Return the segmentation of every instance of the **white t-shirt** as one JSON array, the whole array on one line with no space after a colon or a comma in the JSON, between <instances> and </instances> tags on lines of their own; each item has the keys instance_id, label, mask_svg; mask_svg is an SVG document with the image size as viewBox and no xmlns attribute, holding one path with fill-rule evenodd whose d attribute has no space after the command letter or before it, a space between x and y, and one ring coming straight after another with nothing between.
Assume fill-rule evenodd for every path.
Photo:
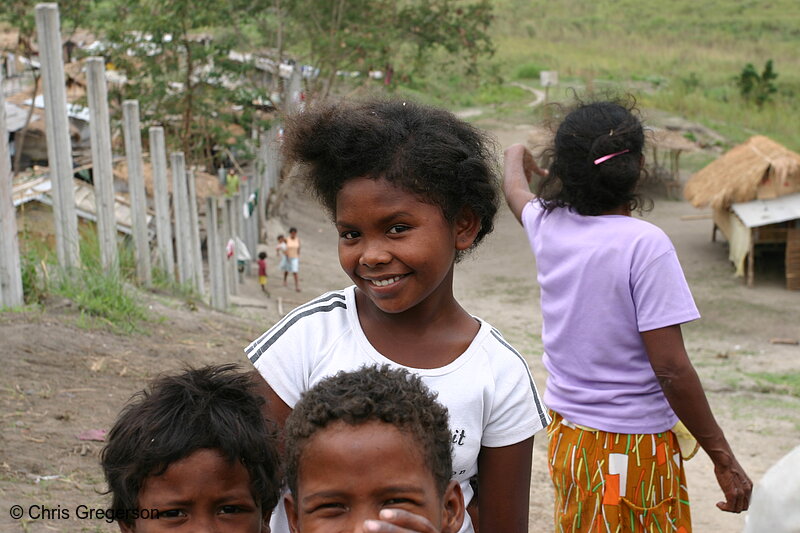
<instances>
[{"instance_id":1,"label":"white t-shirt","mask_svg":"<svg viewBox=\"0 0 800 533\"><path fill-rule=\"evenodd\" d=\"M356 309L355 286L343 290L330 292L292 311L245 349L248 358L274 391L289 407L293 407L303 393L319 381L340 371L355 370L365 365L389 365L395 368L404 368L419 375L427 386L438 394L438 400L448 408L453 442L453 478L461 484L466 504L474 496L468 480L477 473L477 459L481 446L502 447L518 443L529 438L546 426L549 420L525 359L506 342L498 331L478 317L480 329L466 351L447 366L431 369L403 367L380 354L369 342L361 328ZM461 531L473 531L469 517L465 515L465 523ZM273 533L285 530L273 528Z\"/></svg>"}]
</instances>

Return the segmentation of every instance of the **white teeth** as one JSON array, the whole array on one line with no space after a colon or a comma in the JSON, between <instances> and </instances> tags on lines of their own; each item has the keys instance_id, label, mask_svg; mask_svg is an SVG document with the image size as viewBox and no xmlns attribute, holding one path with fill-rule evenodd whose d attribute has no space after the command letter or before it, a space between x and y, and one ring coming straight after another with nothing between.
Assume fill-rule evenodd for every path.
<instances>
[{"instance_id":1,"label":"white teeth","mask_svg":"<svg viewBox=\"0 0 800 533\"><path fill-rule=\"evenodd\" d=\"M373 285L380 286L386 286L397 281L401 279L402 276L395 276L395 277L383 280L369 280Z\"/></svg>"}]
</instances>

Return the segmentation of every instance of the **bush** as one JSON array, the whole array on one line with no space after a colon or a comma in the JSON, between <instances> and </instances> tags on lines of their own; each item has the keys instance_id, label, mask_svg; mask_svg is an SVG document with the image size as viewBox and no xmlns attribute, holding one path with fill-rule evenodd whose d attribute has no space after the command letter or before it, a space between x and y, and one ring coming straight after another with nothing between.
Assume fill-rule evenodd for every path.
<instances>
[{"instance_id":1,"label":"bush","mask_svg":"<svg viewBox=\"0 0 800 533\"><path fill-rule=\"evenodd\" d=\"M547 68L531 63L527 63L519 66L515 69L514 74L514 79L533 79L538 80L542 70L547 70Z\"/></svg>"},{"instance_id":2,"label":"bush","mask_svg":"<svg viewBox=\"0 0 800 533\"><path fill-rule=\"evenodd\" d=\"M771 59L766 62L764 69L761 74L758 73L752 63L748 63L735 81L740 90L742 97L746 100L754 102L761 109L766 102L769 101L773 94L777 92L777 88L773 82L779 76L773 69L773 62Z\"/></svg>"}]
</instances>

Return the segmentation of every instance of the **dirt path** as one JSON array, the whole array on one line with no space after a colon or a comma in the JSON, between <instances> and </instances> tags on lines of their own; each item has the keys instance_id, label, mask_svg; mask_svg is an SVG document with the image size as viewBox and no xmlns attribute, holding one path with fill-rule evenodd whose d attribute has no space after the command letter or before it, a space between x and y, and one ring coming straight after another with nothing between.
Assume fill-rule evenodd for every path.
<instances>
[{"instance_id":1,"label":"dirt path","mask_svg":"<svg viewBox=\"0 0 800 533\"><path fill-rule=\"evenodd\" d=\"M270 278L271 299L266 299L251 278L235 300L245 305L223 314L202 307L196 311L180 301L153 294L144 295L153 318L145 332L126 337L84 328L75 309L66 305L44 312L0 313L0 355L3 361L0 389L0 532L117 531L101 520L77 519L76 506L103 507L107 501L96 455L103 444L75 438L83 430L108 428L125 401L154 375L190 364L244 362L240 349L278 318L276 301L279 296L287 310L324 291L349 285L336 260L336 234L318 206L297 192L289 198L292 217L287 223L298 227L303 246L301 269L302 293L283 288L275 277ZM784 291L779 280L767 274L752 291L733 278L724 243L711 244L709 220L681 221L681 216L698 212L683 202L660 202L647 218L662 227L674 240L703 318L685 328L686 341L719 420L740 459L754 479L800 441L800 399L752 377L759 372L799 371L799 347L768 344L772 337L800 337L800 294ZM540 319L534 266L523 233L506 209L502 210L495 231L479 249L456 268L456 295L468 310L489 320L527 357L541 391L546 377L541 364ZM696 532L740 532L743 517L719 512L713 505L720 496L709 461L702 453L687 465ZM546 438L538 438L534 457L530 532L551 532L552 497L545 461ZM529 127L484 123L502 146L527 140ZM40 513L46 506L48 519L11 520L8 509L16 504Z\"/></svg>"}]
</instances>

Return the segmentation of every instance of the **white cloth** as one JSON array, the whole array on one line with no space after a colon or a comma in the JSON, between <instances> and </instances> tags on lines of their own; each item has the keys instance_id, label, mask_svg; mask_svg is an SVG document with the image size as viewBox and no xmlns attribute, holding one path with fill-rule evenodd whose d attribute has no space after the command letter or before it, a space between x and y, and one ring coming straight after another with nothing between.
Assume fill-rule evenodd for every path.
<instances>
[{"instance_id":1,"label":"white cloth","mask_svg":"<svg viewBox=\"0 0 800 533\"><path fill-rule=\"evenodd\" d=\"M800 474L800 446L797 446L769 469L754 489L746 519L744 533L800 533Z\"/></svg>"},{"instance_id":2,"label":"white cloth","mask_svg":"<svg viewBox=\"0 0 800 533\"><path fill-rule=\"evenodd\" d=\"M526 362L491 325L477 318L481 327L467 350L452 362L442 368L424 369L402 367L379 353L369 342L361 328L356 309L355 286L343 290L330 292L294 310L246 348L246 355L275 392L288 406L293 407L302 393L324 378L343 370L354 370L366 365L389 365L396 368L405 368L419 375L430 389L438 393L438 400L448 408L453 439L453 479L460 482L467 504L474 494L468 480L477 473L477 459L481 446L500 447L515 444L527 439L546 426L549 421ZM461 531L473 531L470 519L466 517ZM289 528L273 529L273 533L279 533Z\"/></svg>"}]
</instances>

